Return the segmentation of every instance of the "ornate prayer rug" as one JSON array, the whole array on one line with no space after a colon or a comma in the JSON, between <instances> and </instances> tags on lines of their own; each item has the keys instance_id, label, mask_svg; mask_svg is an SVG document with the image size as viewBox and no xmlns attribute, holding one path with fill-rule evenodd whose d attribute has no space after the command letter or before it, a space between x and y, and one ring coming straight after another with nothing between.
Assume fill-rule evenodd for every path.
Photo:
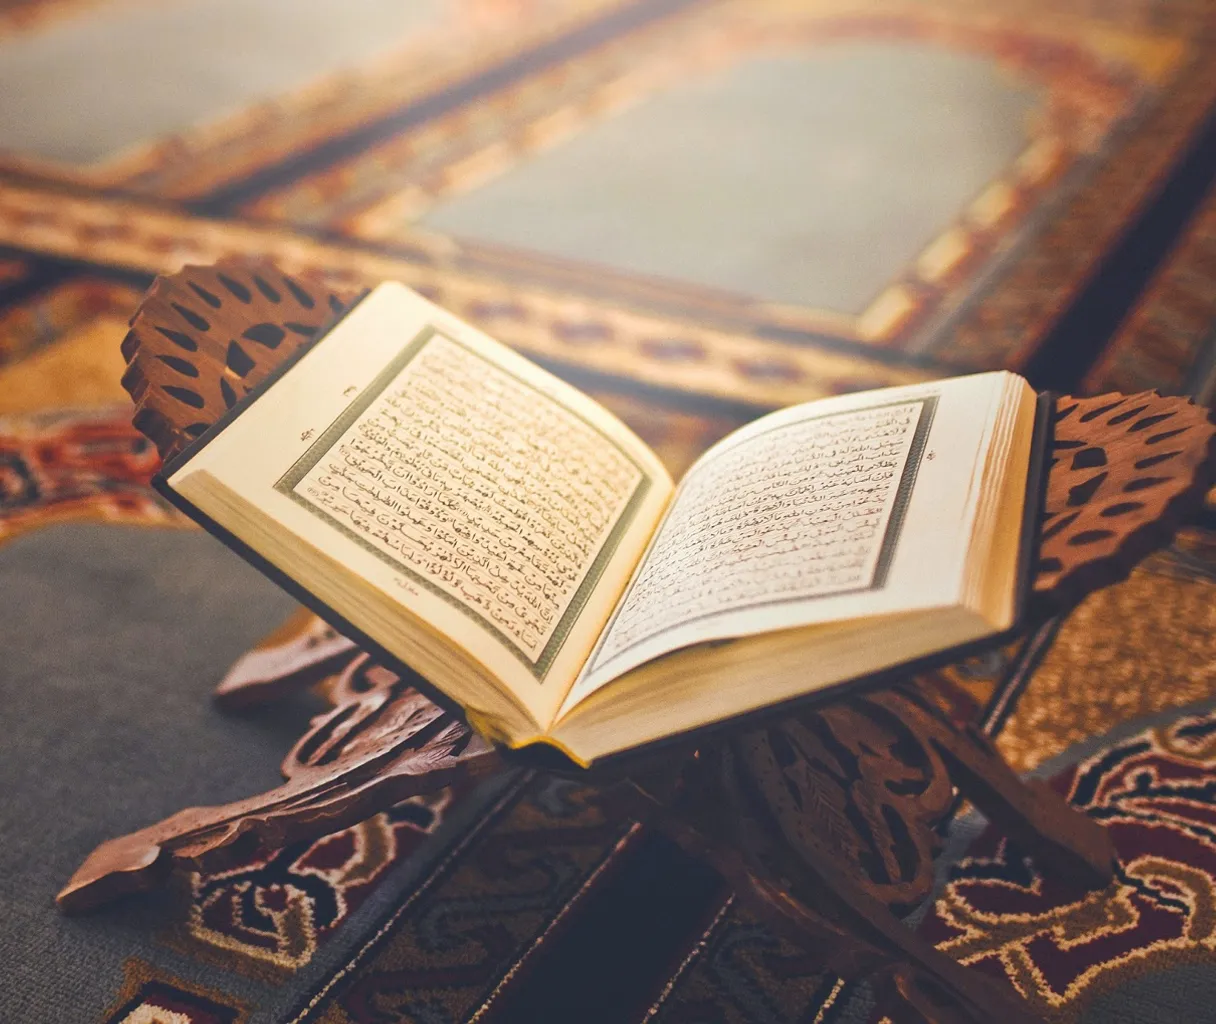
<instances>
[{"instance_id":1,"label":"ornate prayer rug","mask_svg":"<svg viewBox=\"0 0 1216 1024\"><path fill-rule=\"evenodd\" d=\"M522 775L405 804L331 837L256 857L216 875L183 874L169 892L76 920L56 915L52 895L93 845L187 806L227 801L274 785L279 761L321 705L309 694L249 715L220 715L208 694L232 660L293 616L293 603L172 513L146 486L155 454L129 426L119 347L128 315L155 273L234 254L257 254L346 286L399 278L585 389L632 425L678 474L712 442L765 410L822 395L1007 365L1042 386L1216 394L1216 61L1216 9L1203 0L485 0L0 0L0 574L7 741L0 753L1 1020L179 1024L538 1022L861 1022L872 1018L865 986L845 985L743 913L719 879L656 835L602 815L578 786ZM1126 582L1003 652L941 672L931 681L950 712L985 728L1019 770L1039 772L1112 828L1124 865L1116 886L1086 897L1043 881L1000 836L965 814L953 823L937 899L909 921L957 957L1019 989L1051 1021L1201 1020L1211 1004L1212 713L1216 694L1216 535L1196 527Z\"/></svg>"},{"instance_id":2,"label":"ornate prayer rug","mask_svg":"<svg viewBox=\"0 0 1216 1024\"><path fill-rule=\"evenodd\" d=\"M60 919L49 904L56 887L97 840L189 804L231 799L270 784L273 766L317 706L302 698L250 716L223 717L207 706L216 660L234 658L291 603L164 508L144 483L155 462L121 411L10 418L0 423L0 572L24 601L6 622L33 643L17 645L6 669L9 705L25 727L3 753L4 777L24 781L6 803L1 897L21 931L7 933L2 948L7 971L21 987L7 1019L35 1020L34 1009L107 1021L141 1020L155 1010L201 1020L300 1021L543 1020L768 1021L865 1019L866 991L822 975L813 962L738 909L720 879L656 835L602 814L577 785L514 774L480 790L411 801L341 833L248 859L213 875L183 874L166 895L144 898L84 919ZM1014 765L1043 774L1114 829L1123 863L1118 885L1102 894L1073 894L1057 879L1048 887L1002 839L965 817L954 823L943 890L919 926L947 949L1014 984L1053 1020L1146 1020L1176 984L1201 995L1209 981L1202 907L1213 881L1207 864L1214 772L1210 750L1216 682L1216 536L1192 529L1123 584L1090 598L1072 617L991 656L938 673L931 682L954 714L983 722ZM191 623L207 625L203 649L178 639ZM68 718L49 712L47 694L79 710ZM1110 1016L1129 1001L1147 1007L1139 1018ZM33 762L46 774L24 776L20 766Z\"/></svg>"}]
</instances>

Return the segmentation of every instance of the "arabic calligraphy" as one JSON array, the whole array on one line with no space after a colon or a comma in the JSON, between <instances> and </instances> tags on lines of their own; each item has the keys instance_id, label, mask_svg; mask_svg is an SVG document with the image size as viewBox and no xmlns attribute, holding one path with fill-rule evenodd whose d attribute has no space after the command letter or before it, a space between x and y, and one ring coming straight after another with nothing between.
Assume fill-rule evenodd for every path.
<instances>
[{"instance_id":1,"label":"arabic calligraphy","mask_svg":"<svg viewBox=\"0 0 1216 1024\"><path fill-rule=\"evenodd\" d=\"M562 404L451 339L435 333L422 346L293 485L293 494L322 512L376 554L466 610L533 662L538 662L642 479L642 470L617 447Z\"/></svg>"},{"instance_id":2,"label":"arabic calligraphy","mask_svg":"<svg viewBox=\"0 0 1216 1024\"><path fill-rule=\"evenodd\" d=\"M777 602L814 598L872 586L923 402L912 402L797 421L757 434L695 467L681 487L595 658L598 666L675 627L721 613L734 612Z\"/></svg>"}]
</instances>

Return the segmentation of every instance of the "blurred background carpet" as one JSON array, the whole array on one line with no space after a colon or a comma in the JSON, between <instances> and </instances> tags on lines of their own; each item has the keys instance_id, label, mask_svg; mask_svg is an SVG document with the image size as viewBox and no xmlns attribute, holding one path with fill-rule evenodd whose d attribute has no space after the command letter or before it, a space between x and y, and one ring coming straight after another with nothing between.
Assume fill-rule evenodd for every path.
<instances>
[{"instance_id":1,"label":"blurred background carpet","mask_svg":"<svg viewBox=\"0 0 1216 1024\"><path fill-rule=\"evenodd\" d=\"M1021 370L1040 388L1183 392L1211 402L1216 385L1216 9L1206 0L388 0L0 0L0 577L6 598L0 690L18 739L0 752L0 880L0 1020L183 1022L711 1021L820 1022L868 1019L866 989L831 978L738 910L719 880L646 831L603 818L578 787L525 777L402 807L342 833L78 922L55 916L52 895L92 845L188 804L223 801L263 788L316 703L286 701L278 713L226 720L206 700L230 660L288 613L290 602L176 519L145 487L156 458L128 425L118 347L137 297L159 271L250 253L346 287L399 278L590 392L640 432L678 474L715 439L770 408L835 393L1001 366ZM950 881L917 925L965 961L1010 980L1054 1021L1197 1020L1214 1005L1212 814L1216 604L1212 534L1198 522L1171 551L1028 643L935 680L955 714L980 722L1021 770L1040 770L1115 829L1127 870L1107 894L1044 892L1019 858L968 818L956 823Z\"/></svg>"}]
</instances>

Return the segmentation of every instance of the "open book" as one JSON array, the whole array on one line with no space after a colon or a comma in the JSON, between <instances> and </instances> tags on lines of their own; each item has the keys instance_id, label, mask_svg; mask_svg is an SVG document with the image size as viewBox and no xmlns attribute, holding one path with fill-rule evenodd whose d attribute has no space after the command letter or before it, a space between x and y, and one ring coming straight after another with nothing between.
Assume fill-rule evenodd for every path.
<instances>
[{"instance_id":1,"label":"open book","mask_svg":"<svg viewBox=\"0 0 1216 1024\"><path fill-rule=\"evenodd\" d=\"M767 414L707 450L676 486L652 450L595 401L402 286L385 283L166 468L155 483L168 497L353 637L413 668L487 736L513 747L549 743L580 764L1001 634L1016 623L1027 551L1027 510L1038 488L1034 462L1037 396L1020 376L997 372L821 400Z\"/></svg>"}]
</instances>

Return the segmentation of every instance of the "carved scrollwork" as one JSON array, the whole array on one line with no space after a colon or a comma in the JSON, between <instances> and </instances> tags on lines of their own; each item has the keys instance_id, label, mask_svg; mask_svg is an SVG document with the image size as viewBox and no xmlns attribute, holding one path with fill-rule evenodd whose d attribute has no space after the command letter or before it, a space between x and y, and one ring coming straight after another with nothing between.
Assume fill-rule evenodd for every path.
<instances>
[{"instance_id":1,"label":"carved scrollwork","mask_svg":"<svg viewBox=\"0 0 1216 1024\"><path fill-rule=\"evenodd\" d=\"M1169 541L1183 516L1197 507L1211 481L1214 429L1208 411L1183 398L1164 398L1151 391L1133 395L1108 394L1089 398L1059 398L1054 419L1053 459L1039 535L1040 549L1034 584L1035 593L1059 607L1068 607L1090 591L1122 579L1145 554Z\"/></svg>"},{"instance_id":2,"label":"carved scrollwork","mask_svg":"<svg viewBox=\"0 0 1216 1024\"><path fill-rule=\"evenodd\" d=\"M188 267L178 274L157 279L138 309L121 349L128 365L122 383L137 406L133 424L154 442L166 458L196 438L351 302L352 296L285 275L267 261L227 261L212 267Z\"/></svg>"},{"instance_id":3,"label":"carved scrollwork","mask_svg":"<svg viewBox=\"0 0 1216 1024\"><path fill-rule=\"evenodd\" d=\"M337 684L339 704L317 719L284 760L285 783L272 791L225 806L186 809L153 826L102 844L92 853L56 898L61 908L69 912L88 911L122 894L157 887L176 863L206 863L211 869L223 864L226 855L241 856L246 845L274 849L301 838L312 838L350 825L413 795L431 792L457 781L498 770L499 760L491 746L462 723L420 694L407 680L374 664L366 654L353 658Z\"/></svg>"},{"instance_id":4,"label":"carved scrollwork","mask_svg":"<svg viewBox=\"0 0 1216 1024\"><path fill-rule=\"evenodd\" d=\"M1022 1001L961 967L916 937L892 915L923 901L932 887L932 858L938 842L934 827L955 799L951 764L985 775L991 788L967 786L967 795L982 797L985 810L1013 799L1021 784L982 741L954 727L911 686L837 702L821 710L796 712L770 724L704 744L675 777L661 767L630 782L652 805L652 822L720 869L741 896L771 924L822 958L825 966L846 976L871 975L884 1006L914 1007L926 1021L942 1022L990 1019L1028 1023L1035 1019ZM1088 876L1110 878L1114 854L1103 829L1065 808L1057 796L1035 793L1029 803L1051 804L1065 816L1051 821L1059 849L1071 851ZM1022 805L1002 815L1015 834L1026 838L1037 810Z\"/></svg>"},{"instance_id":5,"label":"carved scrollwork","mask_svg":"<svg viewBox=\"0 0 1216 1024\"><path fill-rule=\"evenodd\" d=\"M730 739L736 790L754 814L762 807L782 843L803 860L811 847L855 867L874 896L896 912L906 912L923 900L932 886L932 861L940 846L935 826L944 818L954 799L954 788L940 754L928 737L879 694L794 713ZM904 700L920 700L911 693Z\"/></svg>"},{"instance_id":6,"label":"carved scrollwork","mask_svg":"<svg viewBox=\"0 0 1216 1024\"><path fill-rule=\"evenodd\" d=\"M847 873L860 892L895 914L907 913L929 896L933 885L933 860L941 846L937 829L961 791L1032 853L1074 879L1098 888L1112 878L1114 853L1104 829L1070 809L1056 794L1023 784L977 732L955 726L912 682L791 712L754 728L725 734L703 743L675 780L661 770L635 772L631 781L652 800L688 823L718 819L714 839L743 851L750 867L805 902L823 895L806 889L807 880L817 878L828 861Z\"/></svg>"}]
</instances>

